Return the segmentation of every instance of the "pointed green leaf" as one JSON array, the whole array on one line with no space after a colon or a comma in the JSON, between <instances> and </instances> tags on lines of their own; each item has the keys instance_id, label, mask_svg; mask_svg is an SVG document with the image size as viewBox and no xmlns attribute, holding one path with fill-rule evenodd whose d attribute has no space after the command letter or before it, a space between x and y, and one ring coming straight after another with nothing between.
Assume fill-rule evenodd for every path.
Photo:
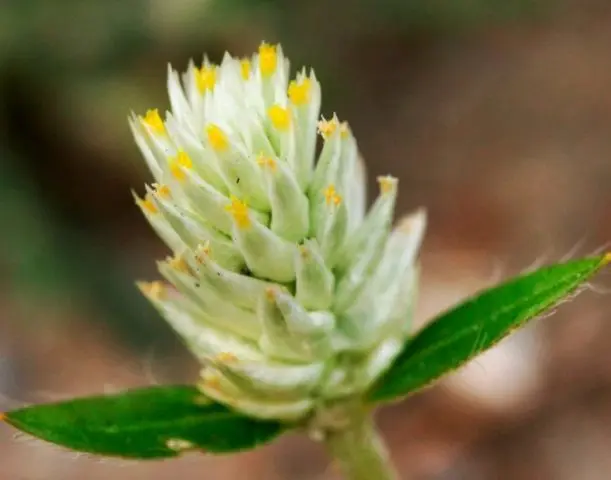
<instances>
[{"instance_id":1,"label":"pointed green leaf","mask_svg":"<svg viewBox=\"0 0 611 480\"><path fill-rule=\"evenodd\" d=\"M573 261L543 268L535 272L515 278L500 286L489 289L447 312L442 314L409 341L392 366L371 390L368 396L371 401L391 400L408 394L426 386L439 377L459 367L480 353L491 347L514 330L522 326L529 320L545 312L582 285L601 268L611 261L611 253L604 256Z\"/></svg>"},{"instance_id":2,"label":"pointed green leaf","mask_svg":"<svg viewBox=\"0 0 611 480\"><path fill-rule=\"evenodd\" d=\"M130 390L116 395L90 397L57 403L27 407L4 414L5 421L20 430L41 439L73 450L102 455L144 459L151 459L176 456L182 451L193 450L214 453L224 453L250 449L271 440L280 434L284 428L281 423L258 420L243 416L205 398L196 388L189 386L164 386Z\"/></svg>"}]
</instances>

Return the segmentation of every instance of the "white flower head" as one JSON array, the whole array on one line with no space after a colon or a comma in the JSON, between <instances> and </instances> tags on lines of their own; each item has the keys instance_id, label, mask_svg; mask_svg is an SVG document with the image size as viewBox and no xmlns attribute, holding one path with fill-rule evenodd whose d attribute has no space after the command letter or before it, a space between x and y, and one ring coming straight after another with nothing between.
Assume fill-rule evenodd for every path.
<instances>
[{"instance_id":1,"label":"white flower head","mask_svg":"<svg viewBox=\"0 0 611 480\"><path fill-rule=\"evenodd\" d=\"M415 261L425 228L425 213L419 209L391 229L398 181L389 176L379 178L380 193L367 214L365 168L350 128L336 117L320 120L321 88L313 71L302 70L289 82L289 64L279 45L262 44L250 59L236 59L226 53L219 66L205 59L199 68L192 61L183 75L168 68L168 90L172 109L163 116L155 109L140 117L132 115L129 121L136 141L154 177L143 198L135 197L145 217L174 254L158 264L166 282L139 283L142 291L178 333L204 366L199 386L205 395L252 416L296 421L309 415L321 402L361 394L386 370L404 344L413 309L418 273ZM322 147L316 160L317 135L322 136Z\"/></svg>"}]
</instances>

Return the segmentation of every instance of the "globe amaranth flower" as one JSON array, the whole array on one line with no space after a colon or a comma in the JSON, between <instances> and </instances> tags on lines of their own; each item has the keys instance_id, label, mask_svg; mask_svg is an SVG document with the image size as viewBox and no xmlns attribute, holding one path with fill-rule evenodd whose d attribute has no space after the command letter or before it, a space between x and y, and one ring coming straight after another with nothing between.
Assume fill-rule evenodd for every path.
<instances>
[{"instance_id":1,"label":"globe amaranth flower","mask_svg":"<svg viewBox=\"0 0 611 480\"><path fill-rule=\"evenodd\" d=\"M150 223L174 254L158 264L166 282L138 283L141 290L178 333L203 366L200 387L204 395L254 417L287 420L302 420L326 402L362 394L389 366L404 344L413 310L418 271L415 260L425 227L425 215L421 209L403 219L391 229L398 181L390 175L378 178L380 193L367 213L365 168L350 128L336 117L320 119L321 89L313 71L302 70L289 82L289 63L279 46L263 44L252 58L236 59L226 54L218 66L205 59L199 68L191 62L183 75L168 69L168 87L171 109L164 118L154 109L141 116L131 115L130 124L137 143L156 181L136 201ZM317 149L317 136L322 136L322 146Z\"/></svg>"}]
</instances>

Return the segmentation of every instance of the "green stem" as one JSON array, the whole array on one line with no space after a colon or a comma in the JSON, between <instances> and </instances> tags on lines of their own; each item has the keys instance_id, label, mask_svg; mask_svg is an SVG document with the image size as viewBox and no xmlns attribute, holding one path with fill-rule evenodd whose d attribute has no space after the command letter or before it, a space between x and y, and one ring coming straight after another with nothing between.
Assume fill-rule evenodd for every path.
<instances>
[{"instance_id":1,"label":"green stem","mask_svg":"<svg viewBox=\"0 0 611 480\"><path fill-rule=\"evenodd\" d=\"M382 439L376 429L375 424L370 412L361 407L350 412L350 422L345 428L328 432L325 439L325 443L332 456L339 462L347 480L395 480L399 477L390 460L388 452Z\"/></svg>"}]
</instances>

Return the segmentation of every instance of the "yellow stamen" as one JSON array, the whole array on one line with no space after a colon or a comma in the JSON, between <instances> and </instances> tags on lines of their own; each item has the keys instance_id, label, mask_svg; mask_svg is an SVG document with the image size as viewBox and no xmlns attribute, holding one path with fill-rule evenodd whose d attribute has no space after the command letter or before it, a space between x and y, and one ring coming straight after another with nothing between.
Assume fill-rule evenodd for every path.
<instances>
[{"instance_id":1,"label":"yellow stamen","mask_svg":"<svg viewBox=\"0 0 611 480\"><path fill-rule=\"evenodd\" d=\"M250 77L251 68L251 64L249 59L245 58L241 60L240 61L240 72L243 79L246 80Z\"/></svg>"},{"instance_id":2,"label":"yellow stamen","mask_svg":"<svg viewBox=\"0 0 611 480\"><path fill-rule=\"evenodd\" d=\"M164 283L160 281L155 281L153 282L139 282L137 285L143 294L155 300L160 300L164 297L166 293L166 289Z\"/></svg>"},{"instance_id":3,"label":"yellow stamen","mask_svg":"<svg viewBox=\"0 0 611 480\"><path fill-rule=\"evenodd\" d=\"M217 372L207 369L203 371L202 376L203 382L206 387L217 390L220 386L220 380L221 380L220 376Z\"/></svg>"},{"instance_id":4,"label":"yellow stamen","mask_svg":"<svg viewBox=\"0 0 611 480\"><path fill-rule=\"evenodd\" d=\"M272 158L261 153L258 157L257 160L257 164L261 166L262 167L266 167L268 168L272 171L276 171L277 167L277 165L276 161Z\"/></svg>"},{"instance_id":5,"label":"yellow stamen","mask_svg":"<svg viewBox=\"0 0 611 480\"><path fill-rule=\"evenodd\" d=\"M229 364L238 362L238 359L236 355L230 352L222 352L215 356L215 360L221 363L229 363Z\"/></svg>"},{"instance_id":6,"label":"yellow stamen","mask_svg":"<svg viewBox=\"0 0 611 480\"><path fill-rule=\"evenodd\" d=\"M161 198L167 200L171 199L171 192L168 186L167 185L154 183L153 186L155 190L155 193Z\"/></svg>"},{"instance_id":7,"label":"yellow stamen","mask_svg":"<svg viewBox=\"0 0 611 480\"><path fill-rule=\"evenodd\" d=\"M172 174L177 180L181 181L185 180L186 176L183 169L192 169L192 161L188 154L183 151L179 151L177 155L174 158L170 159L169 166L170 170Z\"/></svg>"},{"instance_id":8,"label":"yellow stamen","mask_svg":"<svg viewBox=\"0 0 611 480\"><path fill-rule=\"evenodd\" d=\"M236 224L240 228L247 228L251 225L251 221L249 215L248 208L245 202L241 201L236 197L232 195L231 198L231 203L225 207L226 209L231 215Z\"/></svg>"},{"instance_id":9,"label":"yellow stamen","mask_svg":"<svg viewBox=\"0 0 611 480\"><path fill-rule=\"evenodd\" d=\"M288 90L288 95L291 102L295 105L304 105L310 101L311 81L309 78L303 78L300 83L294 80L290 82Z\"/></svg>"},{"instance_id":10,"label":"yellow stamen","mask_svg":"<svg viewBox=\"0 0 611 480\"><path fill-rule=\"evenodd\" d=\"M183 273L189 274L191 273L188 265L184 259L181 255L176 255L176 256L169 258L168 261L169 266L174 269Z\"/></svg>"},{"instance_id":11,"label":"yellow stamen","mask_svg":"<svg viewBox=\"0 0 611 480\"><path fill-rule=\"evenodd\" d=\"M158 210L150 194L148 194L142 199L138 198L136 199L136 203L144 210L150 214L154 214L158 213Z\"/></svg>"},{"instance_id":12,"label":"yellow stamen","mask_svg":"<svg viewBox=\"0 0 611 480\"><path fill-rule=\"evenodd\" d=\"M226 151L229 147L229 141L225 133L218 125L214 124L209 124L206 128L206 132L208 141L212 148L216 151Z\"/></svg>"},{"instance_id":13,"label":"yellow stamen","mask_svg":"<svg viewBox=\"0 0 611 480\"><path fill-rule=\"evenodd\" d=\"M205 260L206 257L210 255L210 250L209 241L207 241L203 244L201 244L196 247L196 251L195 258L198 263L203 264Z\"/></svg>"},{"instance_id":14,"label":"yellow stamen","mask_svg":"<svg viewBox=\"0 0 611 480\"><path fill-rule=\"evenodd\" d=\"M194 72L197 86L200 92L204 93L213 89L216 83L216 67L204 65L199 69L195 68Z\"/></svg>"},{"instance_id":15,"label":"yellow stamen","mask_svg":"<svg viewBox=\"0 0 611 480\"><path fill-rule=\"evenodd\" d=\"M275 288L271 287L269 287L265 289L265 295L268 301L273 302L275 301L276 297L276 292Z\"/></svg>"},{"instance_id":16,"label":"yellow stamen","mask_svg":"<svg viewBox=\"0 0 611 480\"><path fill-rule=\"evenodd\" d=\"M160 116L158 109L148 109L143 119L141 116L141 120L147 125L156 133L161 134L165 134L166 131L164 123Z\"/></svg>"},{"instance_id":17,"label":"yellow stamen","mask_svg":"<svg viewBox=\"0 0 611 480\"><path fill-rule=\"evenodd\" d=\"M7 417L5 413L1 412L0 413L0 422L5 420Z\"/></svg>"},{"instance_id":18,"label":"yellow stamen","mask_svg":"<svg viewBox=\"0 0 611 480\"><path fill-rule=\"evenodd\" d=\"M276 46L264 43L263 42L259 48L259 68L263 76L269 76L273 74L276 70L277 66L277 55Z\"/></svg>"},{"instance_id":19,"label":"yellow stamen","mask_svg":"<svg viewBox=\"0 0 611 480\"><path fill-rule=\"evenodd\" d=\"M322 120L318 122L318 130L321 135L325 140L332 136L339 126L339 131L342 138L346 138L349 132L349 128L347 122L339 122L335 116L330 120Z\"/></svg>"},{"instance_id":20,"label":"yellow stamen","mask_svg":"<svg viewBox=\"0 0 611 480\"><path fill-rule=\"evenodd\" d=\"M609 252L605 254L603 258L603 264L606 264L604 265L611 263L611 252Z\"/></svg>"},{"instance_id":21,"label":"yellow stamen","mask_svg":"<svg viewBox=\"0 0 611 480\"><path fill-rule=\"evenodd\" d=\"M299 250L301 257L305 259L309 258L310 252L310 251L305 245L301 245L297 248L299 248Z\"/></svg>"},{"instance_id":22,"label":"yellow stamen","mask_svg":"<svg viewBox=\"0 0 611 480\"><path fill-rule=\"evenodd\" d=\"M397 183L397 179L391 176L381 176L377 178L380 188L382 194L387 194L393 192L396 187Z\"/></svg>"},{"instance_id":23,"label":"yellow stamen","mask_svg":"<svg viewBox=\"0 0 611 480\"><path fill-rule=\"evenodd\" d=\"M333 203L336 207L340 205L342 201L342 197L338 194L334 185L332 184L331 184L323 191L327 205L329 205Z\"/></svg>"},{"instance_id":24,"label":"yellow stamen","mask_svg":"<svg viewBox=\"0 0 611 480\"><path fill-rule=\"evenodd\" d=\"M284 131L288 129L290 125L291 119L290 113L287 109L282 107L278 105L272 105L268 110L268 115L274 127L279 130Z\"/></svg>"}]
</instances>

